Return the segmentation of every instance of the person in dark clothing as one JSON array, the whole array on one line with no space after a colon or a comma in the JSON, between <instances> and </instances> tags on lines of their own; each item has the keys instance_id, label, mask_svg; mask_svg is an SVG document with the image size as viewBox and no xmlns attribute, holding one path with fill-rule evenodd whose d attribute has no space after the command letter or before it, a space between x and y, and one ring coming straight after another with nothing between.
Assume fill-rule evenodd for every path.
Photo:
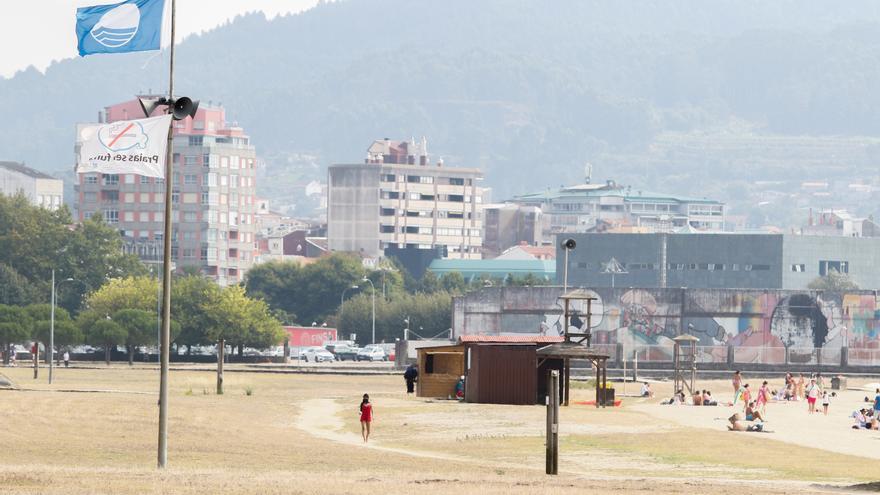
<instances>
[{"instance_id":1,"label":"person in dark clothing","mask_svg":"<svg viewBox=\"0 0 880 495\"><path fill-rule=\"evenodd\" d=\"M410 364L405 371L403 375L406 382L407 394L411 394L414 393L415 382L418 380L418 370L414 364Z\"/></svg>"}]
</instances>

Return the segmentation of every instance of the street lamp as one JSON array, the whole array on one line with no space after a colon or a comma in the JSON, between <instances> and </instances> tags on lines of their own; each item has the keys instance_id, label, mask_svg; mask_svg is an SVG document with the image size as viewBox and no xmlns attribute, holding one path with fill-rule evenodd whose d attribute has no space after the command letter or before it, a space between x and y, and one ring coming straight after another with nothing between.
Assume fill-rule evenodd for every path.
<instances>
[{"instance_id":1,"label":"street lamp","mask_svg":"<svg viewBox=\"0 0 880 495\"><path fill-rule=\"evenodd\" d=\"M51 298L50 325L49 348L48 347L47 352L49 363L49 368L48 381L51 385L53 380L54 356L54 326L55 318L56 296L56 290L65 282L74 282L84 283L72 278L65 279L55 284L55 270L52 268L52 285Z\"/></svg>"},{"instance_id":2,"label":"street lamp","mask_svg":"<svg viewBox=\"0 0 880 495\"><path fill-rule=\"evenodd\" d=\"M340 331L342 330L341 327L343 313L344 307L344 297L346 292L350 289L359 289L359 285L354 285L345 288L342 292L340 303L340 309L338 329Z\"/></svg>"},{"instance_id":3,"label":"street lamp","mask_svg":"<svg viewBox=\"0 0 880 495\"><path fill-rule=\"evenodd\" d=\"M365 276L364 276L361 282L367 282L371 285L372 313L372 333L371 344L375 344L375 333L376 329L375 324L375 287L372 281Z\"/></svg>"}]
</instances>

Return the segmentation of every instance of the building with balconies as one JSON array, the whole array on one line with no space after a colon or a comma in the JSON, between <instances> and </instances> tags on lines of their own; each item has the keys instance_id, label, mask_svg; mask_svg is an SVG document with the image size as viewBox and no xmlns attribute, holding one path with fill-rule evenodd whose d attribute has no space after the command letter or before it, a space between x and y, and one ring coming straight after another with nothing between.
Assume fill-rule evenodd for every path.
<instances>
[{"instance_id":1,"label":"building with balconies","mask_svg":"<svg viewBox=\"0 0 880 495\"><path fill-rule=\"evenodd\" d=\"M367 159L361 164L339 164L330 166L328 172L328 244L331 251L355 252L366 258L379 258L386 248L433 249L444 248L447 258L466 259L480 259L482 242L482 188L478 185L483 176L478 169L445 167L441 158L435 165L429 163L425 138L420 143L403 141L377 140L369 147Z\"/></svg>"},{"instance_id":2,"label":"building with balconies","mask_svg":"<svg viewBox=\"0 0 880 495\"><path fill-rule=\"evenodd\" d=\"M63 203L63 181L41 172L16 162L0 161L0 195L13 196L17 194L23 194L35 205L51 210L57 210Z\"/></svg>"},{"instance_id":3,"label":"building with balconies","mask_svg":"<svg viewBox=\"0 0 880 495\"><path fill-rule=\"evenodd\" d=\"M194 118L173 122L172 258L177 270L195 267L222 285L239 283L254 261L256 238L256 152L242 128L227 122L225 108L208 103L200 106ZM126 250L139 256L143 261L157 263L162 261L165 180L130 174L90 174L78 174L75 215L81 221L96 215L119 230ZM111 122L144 117L137 99L105 108L101 121Z\"/></svg>"}]
</instances>

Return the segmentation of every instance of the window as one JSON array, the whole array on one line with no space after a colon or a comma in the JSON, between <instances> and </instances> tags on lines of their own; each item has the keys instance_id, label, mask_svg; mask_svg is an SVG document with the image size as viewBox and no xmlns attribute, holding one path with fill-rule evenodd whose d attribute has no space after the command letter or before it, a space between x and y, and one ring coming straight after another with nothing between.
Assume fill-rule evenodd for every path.
<instances>
[{"instance_id":1,"label":"window","mask_svg":"<svg viewBox=\"0 0 880 495\"><path fill-rule=\"evenodd\" d=\"M220 185L225 187L226 186L228 185L228 176L224 175L221 175L220 178Z\"/></svg>"},{"instance_id":2,"label":"window","mask_svg":"<svg viewBox=\"0 0 880 495\"><path fill-rule=\"evenodd\" d=\"M92 218L94 212L88 211L83 213L83 218L86 220Z\"/></svg>"},{"instance_id":3,"label":"window","mask_svg":"<svg viewBox=\"0 0 880 495\"><path fill-rule=\"evenodd\" d=\"M134 193L127 192L129 193L124 193L123 200L125 203L130 204L135 202L134 199Z\"/></svg>"},{"instance_id":4,"label":"window","mask_svg":"<svg viewBox=\"0 0 880 495\"><path fill-rule=\"evenodd\" d=\"M237 175L230 175L229 184L231 189L232 188L238 188L239 184L239 176Z\"/></svg>"},{"instance_id":5,"label":"window","mask_svg":"<svg viewBox=\"0 0 880 495\"><path fill-rule=\"evenodd\" d=\"M172 192L172 203L176 204L179 203L180 198L179 196L179 192Z\"/></svg>"},{"instance_id":6,"label":"window","mask_svg":"<svg viewBox=\"0 0 880 495\"><path fill-rule=\"evenodd\" d=\"M135 175L133 174L125 174L124 177L124 183L127 184L134 184L135 182Z\"/></svg>"},{"instance_id":7,"label":"window","mask_svg":"<svg viewBox=\"0 0 880 495\"><path fill-rule=\"evenodd\" d=\"M143 212L139 212L139 221L142 222L149 222L150 220L150 212L145 212L141 211Z\"/></svg>"},{"instance_id":8,"label":"window","mask_svg":"<svg viewBox=\"0 0 880 495\"><path fill-rule=\"evenodd\" d=\"M464 202L464 196L462 195L448 195L447 200L451 202Z\"/></svg>"},{"instance_id":9,"label":"window","mask_svg":"<svg viewBox=\"0 0 880 495\"><path fill-rule=\"evenodd\" d=\"M203 144L203 137L201 136L189 136L189 146L202 146Z\"/></svg>"},{"instance_id":10,"label":"window","mask_svg":"<svg viewBox=\"0 0 880 495\"><path fill-rule=\"evenodd\" d=\"M791 271L794 272L805 272L805 264L792 264L791 267Z\"/></svg>"},{"instance_id":11,"label":"window","mask_svg":"<svg viewBox=\"0 0 880 495\"><path fill-rule=\"evenodd\" d=\"M149 184L150 182L150 177L144 176L140 176L140 184Z\"/></svg>"},{"instance_id":12,"label":"window","mask_svg":"<svg viewBox=\"0 0 880 495\"><path fill-rule=\"evenodd\" d=\"M197 216L196 212L184 212L183 215L183 221L188 222L194 222L197 220Z\"/></svg>"},{"instance_id":13,"label":"window","mask_svg":"<svg viewBox=\"0 0 880 495\"><path fill-rule=\"evenodd\" d=\"M238 258L238 249L236 248L230 248L228 251L228 256L231 260L232 259Z\"/></svg>"},{"instance_id":14,"label":"window","mask_svg":"<svg viewBox=\"0 0 880 495\"><path fill-rule=\"evenodd\" d=\"M193 248L184 248L183 251L183 258L187 259L188 258L194 258L195 256L195 249Z\"/></svg>"},{"instance_id":15,"label":"window","mask_svg":"<svg viewBox=\"0 0 880 495\"><path fill-rule=\"evenodd\" d=\"M391 208L380 208L380 216L394 216L395 213L395 209Z\"/></svg>"},{"instance_id":16,"label":"window","mask_svg":"<svg viewBox=\"0 0 880 495\"><path fill-rule=\"evenodd\" d=\"M230 159L230 169L239 169L240 167L240 157L238 156L231 156Z\"/></svg>"},{"instance_id":17,"label":"window","mask_svg":"<svg viewBox=\"0 0 880 495\"><path fill-rule=\"evenodd\" d=\"M431 354L426 355L425 373L428 374L433 374L434 372L434 356L435 355Z\"/></svg>"},{"instance_id":18,"label":"window","mask_svg":"<svg viewBox=\"0 0 880 495\"><path fill-rule=\"evenodd\" d=\"M399 193L396 191L381 191L380 197L383 199L399 199Z\"/></svg>"},{"instance_id":19,"label":"window","mask_svg":"<svg viewBox=\"0 0 880 495\"><path fill-rule=\"evenodd\" d=\"M83 175L83 184L97 184L98 182L98 178L96 174L85 174L87 175Z\"/></svg>"},{"instance_id":20,"label":"window","mask_svg":"<svg viewBox=\"0 0 880 495\"><path fill-rule=\"evenodd\" d=\"M419 193L409 193L408 195L408 199L413 200L420 200L421 198L421 194Z\"/></svg>"},{"instance_id":21,"label":"window","mask_svg":"<svg viewBox=\"0 0 880 495\"><path fill-rule=\"evenodd\" d=\"M819 275L822 276L828 275L831 271L835 271L838 273L844 274L849 273L848 265L848 261L838 261L820 260L819 265Z\"/></svg>"},{"instance_id":22,"label":"window","mask_svg":"<svg viewBox=\"0 0 880 495\"><path fill-rule=\"evenodd\" d=\"M119 174L103 174L102 177L102 184L106 186L111 186L119 184Z\"/></svg>"},{"instance_id":23,"label":"window","mask_svg":"<svg viewBox=\"0 0 880 495\"><path fill-rule=\"evenodd\" d=\"M118 210L104 210L104 218L107 223L112 224L117 224L119 220L119 214Z\"/></svg>"},{"instance_id":24,"label":"window","mask_svg":"<svg viewBox=\"0 0 880 495\"><path fill-rule=\"evenodd\" d=\"M188 155L184 157L184 165L189 166L196 165L197 163L197 157L198 156ZM191 136L190 139L191 139L195 136ZM201 137L197 137L200 139L201 141Z\"/></svg>"},{"instance_id":25,"label":"window","mask_svg":"<svg viewBox=\"0 0 880 495\"><path fill-rule=\"evenodd\" d=\"M164 235L163 231L160 231L158 230L153 232L153 239L157 241L161 241L164 239Z\"/></svg>"},{"instance_id":26,"label":"window","mask_svg":"<svg viewBox=\"0 0 880 495\"><path fill-rule=\"evenodd\" d=\"M118 203L119 199L119 191L113 190L106 190L102 192L102 201L108 203Z\"/></svg>"},{"instance_id":27,"label":"window","mask_svg":"<svg viewBox=\"0 0 880 495\"><path fill-rule=\"evenodd\" d=\"M194 174L188 174L184 175L184 184L189 185L194 185L198 184L197 179L198 181L198 176Z\"/></svg>"},{"instance_id":28,"label":"window","mask_svg":"<svg viewBox=\"0 0 880 495\"><path fill-rule=\"evenodd\" d=\"M202 205L208 205L209 203L209 193L207 192L202 192L201 195L201 199L200 201Z\"/></svg>"},{"instance_id":29,"label":"window","mask_svg":"<svg viewBox=\"0 0 880 495\"><path fill-rule=\"evenodd\" d=\"M85 192L84 195L84 202L96 202L97 200L97 193L95 192Z\"/></svg>"},{"instance_id":30,"label":"window","mask_svg":"<svg viewBox=\"0 0 880 495\"><path fill-rule=\"evenodd\" d=\"M464 185L464 178L449 178L449 184L452 185Z\"/></svg>"},{"instance_id":31,"label":"window","mask_svg":"<svg viewBox=\"0 0 880 495\"><path fill-rule=\"evenodd\" d=\"M381 181L386 182L395 182L395 175L393 174L383 174L381 177Z\"/></svg>"},{"instance_id":32,"label":"window","mask_svg":"<svg viewBox=\"0 0 880 495\"><path fill-rule=\"evenodd\" d=\"M394 233L394 226L392 225L381 225L380 228L380 232L383 233Z\"/></svg>"}]
</instances>

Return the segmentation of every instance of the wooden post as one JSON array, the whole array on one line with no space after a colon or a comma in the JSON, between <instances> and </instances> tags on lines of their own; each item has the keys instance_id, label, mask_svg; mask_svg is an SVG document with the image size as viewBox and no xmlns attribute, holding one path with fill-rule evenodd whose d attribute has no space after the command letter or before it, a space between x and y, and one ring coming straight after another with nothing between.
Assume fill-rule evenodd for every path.
<instances>
[{"instance_id":1,"label":"wooden post","mask_svg":"<svg viewBox=\"0 0 880 495\"><path fill-rule=\"evenodd\" d=\"M597 359L595 362L591 360L591 362L596 368L596 396L595 407L598 408L600 407L600 399L601 397L600 392L600 388L602 384L601 382L601 378L599 365Z\"/></svg>"},{"instance_id":2,"label":"wooden post","mask_svg":"<svg viewBox=\"0 0 880 495\"><path fill-rule=\"evenodd\" d=\"M217 360L217 379L216 394L221 395L223 394L223 366L225 358L225 339L220 339L218 343Z\"/></svg>"},{"instance_id":3,"label":"wooden post","mask_svg":"<svg viewBox=\"0 0 880 495\"><path fill-rule=\"evenodd\" d=\"M564 406L569 406L570 382L570 359L565 357L564 362L564 387L563 396Z\"/></svg>"},{"instance_id":4,"label":"wooden post","mask_svg":"<svg viewBox=\"0 0 880 495\"><path fill-rule=\"evenodd\" d=\"M284 357L282 362L285 364L289 363L289 355L290 351L289 338L285 338L283 348L283 353Z\"/></svg>"},{"instance_id":5,"label":"wooden post","mask_svg":"<svg viewBox=\"0 0 880 495\"><path fill-rule=\"evenodd\" d=\"M547 417L546 436L546 474L556 475L558 472L558 436L559 414L559 370L552 370L548 377Z\"/></svg>"},{"instance_id":6,"label":"wooden post","mask_svg":"<svg viewBox=\"0 0 880 495\"><path fill-rule=\"evenodd\" d=\"M39 354L39 346L38 342L34 342L32 347L33 353L33 372L34 370L33 377L34 379L38 379Z\"/></svg>"}]
</instances>

